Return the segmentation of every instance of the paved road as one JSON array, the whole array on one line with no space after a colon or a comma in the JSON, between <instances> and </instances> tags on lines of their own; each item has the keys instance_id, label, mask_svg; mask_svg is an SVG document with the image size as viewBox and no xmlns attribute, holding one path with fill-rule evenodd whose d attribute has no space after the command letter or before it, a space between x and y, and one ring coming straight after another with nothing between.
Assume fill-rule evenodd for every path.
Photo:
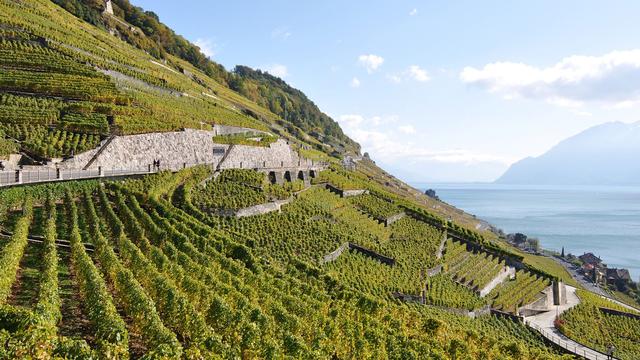
<instances>
[{"instance_id":1,"label":"paved road","mask_svg":"<svg viewBox=\"0 0 640 360\"><path fill-rule=\"evenodd\" d=\"M602 296L608 296L605 291L596 285L592 282L584 278L584 276L578 272L579 269L572 264L564 260L558 258L553 255L551 258L566 269L575 280L587 290Z\"/></svg>"},{"instance_id":2,"label":"paved road","mask_svg":"<svg viewBox=\"0 0 640 360\"><path fill-rule=\"evenodd\" d=\"M578 268L577 268L572 264L568 262L561 259L555 257L551 257L555 261L565 267L572 277L582 285L585 289L619 305L635 313L640 312L640 309L635 308L629 305L612 298L606 291L597 285L590 281L584 278L584 276L578 272Z\"/></svg>"},{"instance_id":3,"label":"paved road","mask_svg":"<svg viewBox=\"0 0 640 360\"><path fill-rule=\"evenodd\" d=\"M576 287L566 286L567 305L558 305L556 311L550 311L524 318L525 323L539 332L546 338L572 353L582 356L590 360L603 360L608 359L606 355L582 345L565 336L555 328L554 323L556 316L579 304L580 300L576 294Z\"/></svg>"}]
</instances>

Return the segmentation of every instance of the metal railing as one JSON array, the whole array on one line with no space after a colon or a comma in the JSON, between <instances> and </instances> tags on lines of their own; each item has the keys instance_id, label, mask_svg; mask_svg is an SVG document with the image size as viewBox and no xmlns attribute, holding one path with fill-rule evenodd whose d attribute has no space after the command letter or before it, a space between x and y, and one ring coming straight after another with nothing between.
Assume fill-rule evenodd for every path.
<instances>
[{"instance_id":1,"label":"metal railing","mask_svg":"<svg viewBox=\"0 0 640 360\"><path fill-rule=\"evenodd\" d=\"M587 346L581 344L563 335L560 335L547 328L543 328L537 325L525 320L525 324L539 333L546 339L551 342L573 354L583 357L590 360L605 360L609 359L618 360L615 358L609 356Z\"/></svg>"}]
</instances>

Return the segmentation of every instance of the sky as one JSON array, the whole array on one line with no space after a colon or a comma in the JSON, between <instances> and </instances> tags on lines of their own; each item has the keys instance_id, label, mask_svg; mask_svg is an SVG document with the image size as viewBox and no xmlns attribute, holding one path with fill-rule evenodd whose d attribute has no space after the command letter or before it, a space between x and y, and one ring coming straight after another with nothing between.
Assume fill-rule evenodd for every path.
<instances>
[{"instance_id":1,"label":"sky","mask_svg":"<svg viewBox=\"0 0 640 360\"><path fill-rule=\"evenodd\" d=\"M495 180L513 163L528 156L539 156L562 140L595 125L612 121L635 122L640 104L640 28L637 24L640 2L623 0L608 2L591 0L485 1L384 1L351 1L239 0L219 2L204 1L131 0L134 4L157 13L165 24L198 45L205 54L228 69L240 64L268 71L300 89L343 128L383 168L411 183L457 182L487 182Z\"/></svg>"}]
</instances>

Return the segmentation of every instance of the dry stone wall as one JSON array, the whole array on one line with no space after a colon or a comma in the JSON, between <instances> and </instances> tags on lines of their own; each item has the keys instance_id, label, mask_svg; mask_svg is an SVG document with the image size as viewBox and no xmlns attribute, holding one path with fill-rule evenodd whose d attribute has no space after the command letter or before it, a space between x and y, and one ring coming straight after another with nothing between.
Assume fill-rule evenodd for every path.
<instances>
[{"instance_id":1,"label":"dry stone wall","mask_svg":"<svg viewBox=\"0 0 640 360\"><path fill-rule=\"evenodd\" d=\"M162 169L180 169L184 163L190 164L203 163L217 163L224 154L214 155L213 131L207 131L186 129L178 132L154 133L115 137L97 157L91 164L89 168L94 169L101 167L105 169L142 169L148 166L158 159ZM60 164L60 168L82 168L91 160L98 150L95 149L82 154Z\"/></svg>"},{"instance_id":2,"label":"dry stone wall","mask_svg":"<svg viewBox=\"0 0 640 360\"><path fill-rule=\"evenodd\" d=\"M147 168L156 160L160 161L161 169L178 170L185 165L209 164L216 168L227 152L226 158L220 169L232 168L295 167L312 165L310 161L300 158L296 152L290 147L286 141L281 139L265 147L238 145L215 144L212 139L214 135L253 132L257 130L236 127L216 125L212 131L188 129L182 131L121 136L116 136L108 143L104 140L100 147L77 155L58 164L60 169L81 169L90 163L89 169L127 169L134 170Z\"/></svg>"},{"instance_id":3,"label":"dry stone wall","mask_svg":"<svg viewBox=\"0 0 640 360\"><path fill-rule=\"evenodd\" d=\"M280 139L266 147L241 145L236 145L231 149L224 162L220 167L221 169L232 168L273 168L309 166L312 164L308 161L300 158L296 152L294 152L285 140Z\"/></svg>"}]
</instances>

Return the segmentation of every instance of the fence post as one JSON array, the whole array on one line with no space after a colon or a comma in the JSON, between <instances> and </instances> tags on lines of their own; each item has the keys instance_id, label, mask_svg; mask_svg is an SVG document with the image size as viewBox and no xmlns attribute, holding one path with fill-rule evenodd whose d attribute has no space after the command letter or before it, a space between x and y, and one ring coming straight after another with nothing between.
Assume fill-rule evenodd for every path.
<instances>
[{"instance_id":1,"label":"fence post","mask_svg":"<svg viewBox=\"0 0 640 360\"><path fill-rule=\"evenodd\" d=\"M104 177L104 171L102 166L99 166L98 169L98 173L99 177Z\"/></svg>"},{"instance_id":2,"label":"fence post","mask_svg":"<svg viewBox=\"0 0 640 360\"><path fill-rule=\"evenodd\" d=\"M60 168L57 168L56 171L56 179L59 180L63 180L62 172Z\"/></svg>"},{"instance_id":3,"label":"fence post","mask_svg":"<svg viewBox=\"0 0 640 360\"><path fill-rule=\"evenodd\" d=\"M23 175L22 170L16 170L16 183L21 184L22 184L23 180Z\"/></svg>"},{"instance_id":4,"label":"fence post","mask_svg":"<svg viewBox=\"0 0 640 360\"><path fill-rule=\"evenodd\" d=\"M186 162L183 162L183 169L186 169L187 166Z\"/></svg>"},{"instance_id":5,"label":"fence post","mask_svg":"<svg viewBox=\"0 0 640 360\"><path fill-rule=\"evenodd\" d=\"M152 172L151 167L152 169L152 165L150 164L148 164L148 172L151 173Z\"/></svg>"}]
</instances>

